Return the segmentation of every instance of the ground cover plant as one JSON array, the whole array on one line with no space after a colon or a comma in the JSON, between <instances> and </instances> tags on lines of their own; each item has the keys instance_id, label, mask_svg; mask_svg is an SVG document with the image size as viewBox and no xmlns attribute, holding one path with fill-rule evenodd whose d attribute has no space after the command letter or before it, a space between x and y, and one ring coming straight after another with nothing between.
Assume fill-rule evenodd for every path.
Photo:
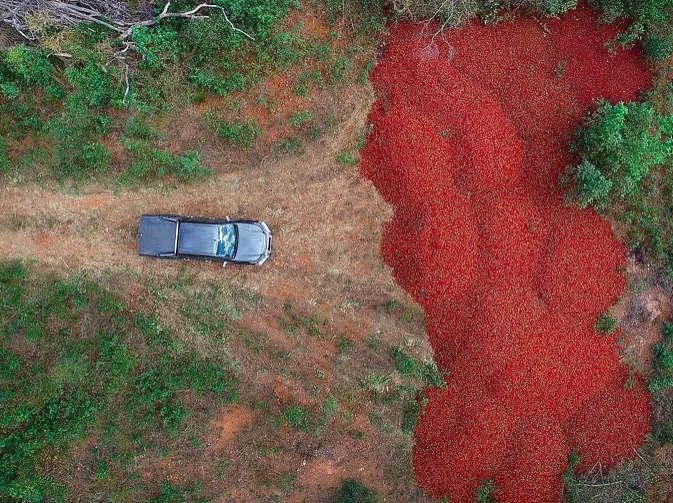
<instances>
[{"instance_id":1,"label":"ground cover plant","mask_svg":"<svg viewBox=\"0 0 673 503\"><path fill-rule=\"evenodd\" d=\"M348 463L363 463L362 450L371 444L398 453L386 469L399 487L383 492L406 500L421 498L412 482L410 469L399 463L399 452L409 454L411 439L404 423L416 420L402 409L415 401L432 365L416 360L413 348L355 343L325 321L286 302L281 310L287 343L250 331L238 323L247 313L269 317L260 295L228 283L195 281L188 271L179 272L172 278L144 277L145 296L135 298L111 292L110 277L74 273L62 277L19 262L3 262L0 267L0 302L4 314L0 326L0 440L0 499L15 501L54 501L105 496L109 500L180 501L209 501L226 496L252 501L314 494L296 467L303 460L310 477L313 465L321 466L326 454L310 453L316 443L361 453ZM377 501L371 473L356 472L362 479L350 480L351 467L341 475L330 475L332 487L326 494L335 501ZM303 391L279 401L268 387L267 372ZM314 341L337 354L332 365L314 361L305 349ZM256 425L234 442L227 436L241 418ZM386 377L384 387L365 384L374 373ZM129 278L116 273L112 285L128 285ZM325 488L317 486L315 494L325 495ZM383 317L395 316L382 310Z\"/></svg>"},{"instance_id":2,"label":"ground cover plant","mask_svg":"<svg viewBox=\"0 0 673 503\"><path fill-rule=\"evenodd\" d=\"M376 31L366 32L353 22L352 32L359 42L335 48L334 32L306 33L302 16L297 14L300 4L289 0L259 1L222 2L199 11L196 18L171 17L159 19L165 3L153 4L155 23L134 27L126 38L102 24L46 25L30 24L35 40L0 44L0 137L0 170L16 179L55 178L64 179L110 179L110 175L119 176L124 184L161 179L182 182L209 177L211 167L198 157L200 145L193 140L181 148L171 141L176 128L184 128L184 114L197 108L203 124L230 147L248 148L260 139L259 110L249 106L241 110L241 102L264 91L267 76L300 67L310 82L338 86L355 75ZM137 161L138 148L129 149L123 131L126 120L144 121L148 116L159 128L158 134L143 140L149 144L142 149L152 159L148 162ZM168 14L186 12L198 5L195 1L170 2ZM214 105L233 108L222 118L213 109ZM373 11L365 27L382 26ZM268 100L283 99L281 89L272 90ZM207 114L198 107L208 98L212 102ZM303 94L310 105L314 89L306 87ZM24 15L25 19L42 19L38 13ZM279 114L285 120L298 109ZM289 120L304 122L301 115ZM315 2L314 10L325 8ZM334 9L335 20L341 9Z\"/></svg>"},{"instance_id":3,"label":"ground cover plant","mask_svg":"<svg viewBox=\"0 0 673 503\"><path fill-rule=\"evenodd\" d=\"M641 379L628 379L628 368L619 362L615 335L596 333L596 321L622 292L623 280L618 270L624 259L624 247L613 238L609 225L594 213L566 206L556 180L571 158L565 139L597 97L613 101L634 99L639 90L649 87L651 75L637 54L620 51L611 56L602 44L616 35L616 28L595 26L596 15L581 7L570 16L546 24L550 33L544 33L534 21L522 19L488 28L472 24L446 37L446 42L418 37L419 26L404 23L391 33L384 58L371 77L379 96L368 117L373 127L363 152L361 169L395 210L395 217L386 228L380 248L398 281L426 311L428 334L438 367L449 376L445 388L430 388L416 429L413 462L418 482L431 496L469 502L486 481L491 481L496 501L553 501L561 499L562 477L570 452L579 451L579 472L600 463L604 468L632 455L650 429L650 401Z\"/></svg>"},{"instance_id":4,"label":"ground cover plant","mask_svg":"<svg viewBox=\"0 0 673 503\"><path fill-rule=\"evenodd\" d=\"M0 499L17 501L51 501L73 499L67 475L76 461L67 454L73 444L89 438L88 449L93 452L98 472L89 482L114 498L139 497L149 488L135 485L131 460L141 452L156 452L155 433L174 438L186 435L185 421L191 415L203 420L209 407L236 401L238 396L238 377L232 363L225 358L204 357L178 345L167 329L162 327L154 316L143 312L130 312L119 297L76 274L66 279L40 273L18 262L3 262L0 266L0 306L4 313L0 326L0 404Z\"/></svg>"}]
</instances>

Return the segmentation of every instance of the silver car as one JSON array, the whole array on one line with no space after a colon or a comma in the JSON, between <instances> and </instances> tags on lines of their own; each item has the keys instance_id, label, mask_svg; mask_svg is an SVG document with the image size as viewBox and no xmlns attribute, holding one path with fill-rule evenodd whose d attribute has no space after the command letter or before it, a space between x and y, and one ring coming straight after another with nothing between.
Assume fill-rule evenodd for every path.
<instances>
[{"instance_id":1,"label":"silver car","mask_svg":"<svg viewBox=\"0 0 673 503\"><path fill-rule=\"evenodd\" d=\"M250 220L231 220L227 217L223 220L184 217L173 215L142 215L139 222L138 241L138 251L139 255L163 258L191 258L220 261L225 265L230 262L244 264L261 265L270 257L272 246L272 233L265 222Z\"/></svg>"}]
</instances>

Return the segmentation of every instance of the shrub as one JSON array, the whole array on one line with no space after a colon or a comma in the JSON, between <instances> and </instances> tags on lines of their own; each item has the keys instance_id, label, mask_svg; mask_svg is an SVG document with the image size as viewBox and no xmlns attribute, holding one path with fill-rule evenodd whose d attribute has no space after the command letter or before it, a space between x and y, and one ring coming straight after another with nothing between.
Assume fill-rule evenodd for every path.
<instances>
[{"instance_id":1,"label":"shrub","mask_svg":"<svg viewBox=\"0 0 673 503\"><path fill-rule=\"evenodd\" d=\"M172 28L165 24L162 24L152 27L137 26L133 28L131 39L135 43L137 52L142 56L142 66L148 69L158 69L163 61L177 62L178 55L181 51L181 46L178 37L178 33Z\"/></svg>"},{"instance_id":2,"label":"shrub","mask_svg":"<svg viewBox=\"0 0 673 503\"><path fill-rule=\"evenodd\" d=\"M330 84L335 84L342 83L348 70L350 66L350 61L346 58L341 57L335 60L331 65L329 72L329 77L328 79Z\"/></svg>"},{"instance_id":3,"label":"shrub","mask_svg":"<svg viewBox=\"0 0 673 503\"><path fill-rule=\"evenodd\" d=\"M575 176L576 187L578 192L577 201L580 207L584 208L591 205L598 209L602 209L607 204L608 196L613 184L613 182L605 177L602 172L595 167L590 161L583 159L576 169Z\"/></svg>"},{"instance_id":4,"label":"shrub","mask_svg":"<svg viewBox=\"0 0 673 503\"><path fill-rule=\"evenodd\" d=\"M22 45L13 45L2 54L2 61L17 80L25 85L33 85L41 87L46 91L47 95L55 99L62 98L63 92L52 74L52 68L47 58L47 53L41 50L33 51Z\"/></svg>"},{"instance_id":5,"label":"shrub","mask_svg":"<svg viewBox=\"0 0 673 503\"><path fill-rule=\"evenodd\" d=\"M673 39L653 35L649 35L644 39L643 46L644 52L650 59L657 60L662 60L668 58L673 52Z\"/></svg>"},{"instance_id":6,"label":"shrub","mask_svg":"<svg viewBox=\"0 0 673 503\"><path fill-rule=\"evenodd\" d=\"M134 115L128 118L124 128L124 134L133 138L145 140L155 139L159 137L160 135L149 127L138 117Z\"/></svg>"},{"instance_id":7,"label":"shrub","mask_svg":"<svg viewBox=\"0 0 673 503\"><path fill-rule=\"evenodd\" d=\"M493 497L495 492L495 488L494 484L491 480L487 480L478 487L476 493L476 503L492 503L495 501Z\"/></svg>"},{"instance_id":8,"label":"shrub","mask_svg":"<svg viewBox=\"0 0 673 503\"><path fill-rule=\"evenodd\" d=\"M0 173L8 171L9 163L8 155L7 153L5 140L0 136Z\"/></svg>"},{"instance_id":9,"label":"shrub","mask_svg":"<svg viewBox=\"0 0 673 503\"><path fill-rule=\"evenodd\" d=\"M617 325L617 321L606 313L601 314L596 322L594 327L597 332L604 334L609 334L614 331Z\"/></svg>"},{"instance_id":10,"label":"shrub","mask_svg":"<svg viewBox=\"0 0 673 503\"><path fill-rule=\"evenodd\" d=\"M81 67L70 67L65 70L65 76L68 82L72 87L78 99L88 106L100 108L108 104L115 94L115 86L112 77L93 62L87 62Z\"/></svg>"},{"instance_id":11,"label":"shrub","mask_svg":"<svg viewBox=\"0 0 673 503\"><path fill-rule=\"evenodd\" d=\"M302 144L300 139L295 136L291 136L289 137L278 141L275 146L275 149L284 154L298 154L302 152Z\"/></svg>"},{"instance_id":12,"label":"shrub","mask_svg":"<svg viewBox=\"0 0 673 503\"><path fill-rule=\"evenodd\" d=\"M352 154L353 153L347 151L343 151L337 155L336 159L336 163L347 166L351 166L356 165L358 161L357 157Z\"/></svg>"},{"instance_id":13,"label":"shrub","mask_svg":"<svg viewBox=\"0 0 673 503\"><path fill-rule=\"evenodd\" d=\"M171 174L177 181L184 182L202 179L211 175L212 171L201 163L199 152L193 151L186 151L178 155L172 155L168 151L151 147L146 141L126 139L122 142L129 153L134 159L131 165L119 178L122 183L131 184L141 180L157 179Z\"/></svg>"},{"instance_id":14,"label":"shrub","mask_svg":"<svg viewBox=\"0 0 673 503\"><path fill-rule=\"evenodd\" d=\"M630 25L616 37L616 42L624 46L629 45L642 38L644 39L644 47L647 55L656 59L665 57L666 53L670 53L673 42L673 34L670 29L670 20L673 13L673 2L668 0L629 1L620 0L589 0L590 7L603 11L603 20L610 23L623 16L630 20Z\"/></svg>"},{"instance_id":15,"label":"shrub","mask_svg":"<svg viewBox=\"0 0 673 503\"><path fill-rule=\"evenodd\" d=\"M205 69L199 69L192 72L189 77L190 81L196 86L204 88L213 93L222 96L226 96L233 92L245 90L245 79L240 73L234 72L221 76L211 70Z\"/></svg>"},{"instance_id":16,"label":"shrub","mask_svg":"<svg viewBox=\"0 0 673 503\"><path fill-rule=\"evenodd\" d=\"M580 461L580 456L575 451L568 455L568 460L566 468L563 474L564 488L564 500L568 503L580 503L579 484L575 477L575 471Z\"/></svg>"},{"instance_id":17,"label":"shrub","mask_svg":"<svg viewBox=\"0 0 673 503\"><path fill-rule=\"evenodd\" d=\"M673 192L670 162L673 152L673 115L665 115L657 112L649 102L619 103L613 105L601 101L596 111L588 116L578 130L572 147L581 159L578 165L569 168L570 178L575 184L566 192L568 197L575 200L582 207L591 206L626 224L629 240L632 246L662 261L673 275L673 226L668 216L673 209L670 203ZM662 96L670 101L673 97L673 91Z\"/></svg>"},{"instance_id":18,"label":"shrub","mask_svg":"<svg viewBox=\"0 0 673 503\"><path fill-rule=\"evenodd\" d=\"M19 96L20 92L17 86L11 83L7 82L0 82L0 94L8 99L14 99Z\"/></svg>"},{"instance_id":19,"label":"shrub","mask_svg":"<svg viewBox=\"0 0 673 503\"><path fill-rule=\"evenodd\" d=\"M357 480L351 479L344 481L341 487L336 493L332 499L333 503L376 503L377 499L377 496L375 491L367 487Z\"/></svg>"},{"instance_id":20,"label":"shrub","mask_svg":"<svg viewBox=\"0 0 673 503\"><path fill-rule=\"evenodd\" d=\"M639 193L641 182L651 168L662 165L671 155L673 148L673 116L658 117L650 104L637 102L612 104L602 101L596 111L587 118L578 133L573 148L580 156L582 161L576 169L575 179L580 204L592 204L595 200L600 206L613 192L616 197L623 199L636 197Z\"/></svg>"},{"instance_id":21,"label":"shrub","mask_svg":"<svg viewBox=\"0 0 673 503\"><path fill-rule=\"evenodd\" d=\"M649 388L651 392L656 392L664 389L673 387L673 325L665 323L662 332L662 341L654 347L654 361L655 373L649 384Z\"/></svg>"},{"instance_id":22,"label":"shrub","mask_svg":"<svg viewBox=\"0 0 673 503\"><path fill-rule=\"evenodd\" d=\"M399 347L390 347L390 354L393 359L397 372L404 376L414 377L423 380L426 385L434 387L445 387L444 380L435 363L433 362L419 362L407 355Z\"/></svg>"},{"instance_id":23,"label":"shrub","mask_svg":"<svg viewBox=\"0 0 673 503\"><path fill-rule=\"evenodd\" d=\"M310 413L304 408L298 405L293 405L285 408L283 412L283 419L288 426L300 431L307 431L310 425Z\"/></svg>"},{"instance_id":24,"label":"shrub","mask_svg":"<svg viewBox=\"0 0 673 503\"><path fill-rule=\"evenodd\" d=\"M296 127L300 127L312 121L313 117L309 110L300 110L290 115L289 120L292 126Z\"/></svg>"},{"instance_id":25,"label":"shrub","mask_svg":"<svg viewBox=\"0 0 673 503\"><path fill-rule=\"evenodd\" d=\"M417 402L413 401L414 402L409 402L403 410L402 416L401 427L402 430L405 434L410 435L417 423L420 412L420 408Z\"/></svg>"},{"instance_id":26,"label":"shrub","mask_svg":"<svg viewBox=\"0 0 673 503\"><path fill-rule=\"evenodd\" d=\"M254 121L247 119L244 121L236 121L232 122L223 120L211 114L206 117L206 122L209 128L215 132L220 138L224 138L237 145L245 147L250 147L254 141L260 136L261 131Z\"/></svg>"},{"instance_id":27,"label":"shrub","mask_svg":"<svg viewBox=\"0 0 673 503\"><path fill-rule=\"evenodd\" d=\"M495 23L502 18L501 12L510 9L517 9L543 13L549 16L558 16L577 6L577 0L526 0L522 2L509 0L487 0L483 2L439 2L435 0L392 0L393 9L399 16L408 17L417 20L429 19L434 16L439 23L449 27L458 26L472 18L478 17L485 23Z\"/></svg>"},{"instance_id":28,"label":"shrub","mask_svg":"<svg viewBox=\"0 0 673 503\"><path fill-rule=\"evenodd\" d=\"M84 104L75 97L69 97L64 104L64 110L60 117L53 119L49 128L51 136L56 142L56 172L59 177L83 178L106 170L110 163L110 156L105 147L96 140L96 133L104 129L104 120L89 111Z\"/></svg>"},{"instance_id":29,"label":"shrub","mask_svg":"<svg viewBox=\"0 0 673 503\"><path fill-rule=\"evenodd\" d=\"M203 165L200 158L200 154L196 151L188 150L179 155L174 157L170 167L170 172L178 181L185 182L199 180L207 177L211 175L212 171Z\"/></svg>"}]
</instances>

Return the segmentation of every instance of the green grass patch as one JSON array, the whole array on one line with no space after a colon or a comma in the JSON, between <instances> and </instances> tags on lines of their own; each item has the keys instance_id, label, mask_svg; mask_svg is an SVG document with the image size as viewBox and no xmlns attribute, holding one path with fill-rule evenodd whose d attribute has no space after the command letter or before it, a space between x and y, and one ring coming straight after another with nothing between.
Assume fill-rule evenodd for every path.
<instances>
[{"instance_id":1,"label":"green grass patch","mask_svg":"<svg viewBox=\"0 0 673 503\"><path fill-rule=\"evenodd\" d=\"M298 128L303 126L313 121L313 117L310 111L306 110L300 110L290 115L289 120L292 126Z\"/></svg>"},{"instance_id":2,"label":"green grass patch","mask_svg":"<svg viewBox=\"0 0 673 503\"><path fill-rule=\"evenodd\" d=\"M350 479L343 482L342 486L337 491L332 499L332 503L377 503L377 495L375 491L367 487L356 479Z\"/></svg>"},{"instance_id":3,"label":"green grass patch","mask_svg":"<svg viewBox=\"0 0 673 503\"><path fill-rule=\"evenodd\" d=\"M616 329L617 325L617 321L606 313L602 313L598 318L595 324L594 329L598 332L604 334L610 334Z\"/></svg>"},{"instance_id":4,"label":"green grass patch","mask_svg":"<svg viewBox=\"0 0 673 503\"><path fill-rule=\"evenodd\" d=\"M93 488L114 476L123 490L131 474L124 459L152 447L143 445L144 439L183 435L185 419L192 414L203 414L207 408L238 400L238 378L228 361L200 356L172 342L170 335L151 315L130 312L117 296L79 275L62 278L37 273L18 262L0 263L0 308L3 312L0 328L0 430L2 440L0 451L0 499L27 501L65 499L70 480L43 476L46 471L67 474L74 468L72 459L67 454L69 446L96 430L104 432L92 438L92 452L101 452L103 456L96 461L99 470L92 470L87 481ZM61 452L53 466L44 466L44 454L51 452ZM186 393L193 397L185 402Z\"/></svg>"},{"instance_id":5,"label":"green grass patch","mask_svg":"<svg viewBox=\"0 0 673 503\"><path fill-rule=\"evenodd\" d=\"M654 349L654 374L649 383L649 390L654 393L665 389L669 389L673 387L673 325L666 323L662 330L662 341L656 345Z\"/></svg>"},{"instance_id":6,"label":"green grass patch","mask_svg":"<svg viewBox=\"0 0 673 503\"><path fill-rule=\"evenodd\" d=\"M444 387L445 385L443 377L434 362L419 362L405 353L398 347L390 347L390 354L394 362L395 368L400 375L420 379L424 381L427 386L438 387Z\"/></svg>"},{"instance_id":7,"label":"green grass patch","mask_svg":"<svg viewBox=\"0 0 673 503\"><path fill-rule=\"evenodd\" d=\"M254 142L261 134L261 130L253 120L249 119L242 121L226 121L219 118L212 114L206 116L206 123L211 130L219 137L227 140L233 144L247 148L252 146Z\"/></svg>"}]
</instances>

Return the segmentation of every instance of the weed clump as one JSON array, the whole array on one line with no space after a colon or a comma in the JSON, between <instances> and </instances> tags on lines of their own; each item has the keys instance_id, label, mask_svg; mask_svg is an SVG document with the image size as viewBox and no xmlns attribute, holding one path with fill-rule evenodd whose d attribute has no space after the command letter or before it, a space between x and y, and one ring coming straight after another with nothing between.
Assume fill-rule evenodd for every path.
<instances>
[{"instance_id":1,"label":"weed clump","mask_svg":"<svg viewBox=\"0 0 673 503\"><path fill-rule=\"evenodd\" d=\"M652 393L673 387L673 325L666 323L662 330L662 341L655 346L654 351L655 361L654 363L655 373L649 384L649 388Z\"/></svg>"},{"instance_id":2,"label":"weed clump","mask_svg":"<svg viewBox=\"0 0 673 503\"><path fill-rule=\"evenodd\" d=\"M225 121L211 114L207 116L206 121L208 127L220 137L227 140L236 145L243 147L250 147L257 138L261 135L261 131L255 122L249 119L242 121Z\"/></svg>"},{"instance_id":3,"label":"weed clump","mask_svg":"<svg viewBox=\"0 0 673 503\"><path fill-rule=\"evenodd\" d=\"M333 503L376 503L377 499L377 495L375 491L367 487L356 479L350 479L343 482L341 488L337 491L332 500Z\"/></svg>"}]
</instances>

